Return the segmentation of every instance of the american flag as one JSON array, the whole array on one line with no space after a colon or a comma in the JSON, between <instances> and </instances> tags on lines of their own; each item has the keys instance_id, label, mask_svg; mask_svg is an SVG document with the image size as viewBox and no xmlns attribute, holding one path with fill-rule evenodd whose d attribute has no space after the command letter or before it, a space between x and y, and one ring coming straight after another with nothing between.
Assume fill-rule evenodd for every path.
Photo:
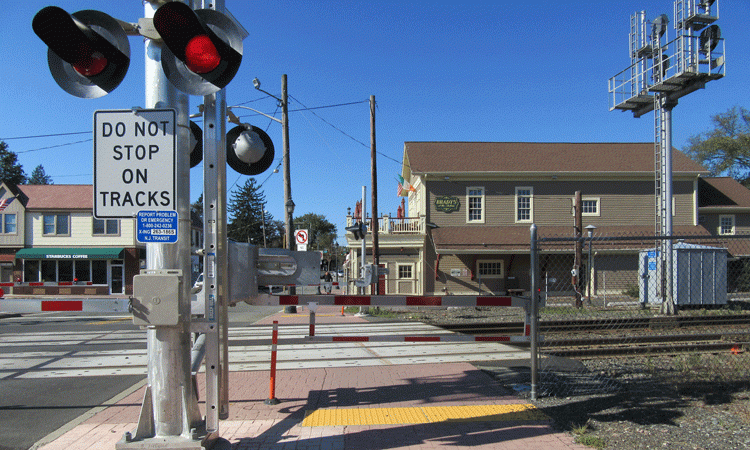
<instances>
[{"instance_id":1,"label":"american flag","mask_svg":"<svg viewBox=\"0 0 750 450\"><path fill-rule=\"evenodd\" d=\"M0 203L0 211L4 211L13 201L16 198L14 197L9 197L11 198L7 198L1 202Z\"/></svg>"}]
</instances>

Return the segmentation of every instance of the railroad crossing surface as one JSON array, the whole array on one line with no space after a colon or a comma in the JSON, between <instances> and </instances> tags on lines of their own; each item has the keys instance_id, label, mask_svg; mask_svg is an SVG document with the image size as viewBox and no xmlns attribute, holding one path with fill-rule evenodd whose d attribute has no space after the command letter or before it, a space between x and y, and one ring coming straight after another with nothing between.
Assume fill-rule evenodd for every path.
<instances>
[{"instance_id":1,"label":"railroad crossing surface","mask_svg":"<svg viewBox=\"0 0 750 450\"><path fill-rule=\"evenodd\" d=\"M502 343L458 341L403 342L378 340L337 342L331 340L305 341L309 331L309 318L306 307L300 307L297 314L278 313L246 327L230 329L229 417L221 422L220 435L231 443L234 450L267 449L424 449L447 448L498 449L584 449L588 448L574 443L572 435L554 430L545 414L503 387L468 361L507 361L510 365L529 358L528 352ZM39 448L43 450L113 449L125 432L134 431L145 387L138 385L52 435ZM317 309L315 337L373 337L391 335L446 336L446 331L420 323L400 324L373 322L349 314L342 316L340 306L322 306ZM276 405L264 404L269 395L271 324L274 320L279 324L278 362L275 383L275 397L281 402ZM204 398L204 376L198 375L200 399Z\"/></svg>"}]
</instances>

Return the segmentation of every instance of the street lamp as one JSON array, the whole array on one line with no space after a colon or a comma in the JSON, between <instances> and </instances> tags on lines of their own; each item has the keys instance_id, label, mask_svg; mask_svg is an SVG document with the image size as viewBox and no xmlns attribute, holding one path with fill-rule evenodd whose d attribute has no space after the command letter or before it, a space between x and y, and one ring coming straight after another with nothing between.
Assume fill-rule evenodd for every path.
<instances>
[{"instance_id":1,"label":"street lamp","mask_svg":"<svg viewBox=\"0 0 750 450\"><path fill-rule=\"evenodd\" d=\"M292 217L295 207L294 203L290 198L286 201L285 206L287 228L286 228L288 248L293 251L294 249L294 240L292 227L293 225ZM297 311L295 305L289 305L285 307L285 313L296 313ZM296 295L296 286L292 285L290 288L290 295ZM287 170L284 175L288 174ZM287 158L288 154L284 156Z\"/></svg>"}]
</instances>

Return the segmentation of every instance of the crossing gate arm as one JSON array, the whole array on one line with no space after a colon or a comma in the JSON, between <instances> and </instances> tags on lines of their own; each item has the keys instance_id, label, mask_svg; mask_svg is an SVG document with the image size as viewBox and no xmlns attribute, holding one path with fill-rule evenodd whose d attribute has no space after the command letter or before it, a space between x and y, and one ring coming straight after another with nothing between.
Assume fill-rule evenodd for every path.
<instances>
[{"instance_id":1,"label":"crossing gate arm","mask_svg":"<svg viewBox=\"0 0 750 450\"><path fill-rule=\"evenodd\" d=\"M530 342L530 336L475 336L454 334L454 335L395 335L361 336L356 335L348 336L305 336L306 342L494 342L517 343L526 343Z\"/></svg>"},{"instance_id":2,"label":"crossing gate arm","mask_svg":"<svg viewBox=\"0 0 750 450\"><path fill-rule=\"evenodd\" d=\"M108 299L104 298L102 299L0 299L0 311L11 313L63 312L90 312L94 313L111 312L129 313L129 300L126 298L116 298Z\"/></svg>"},{"instance_id":3,"label":"crossing gate arm","mask_svg":"<svg viewBox=\"0 0 750 450\"><path fill-rule=\"evenodd\" d=\"M287 295L273 296L265 294L246 300L250 305L278 306L301 305L309 303L317 303L318 305L353 306L420 307L487 307L491 306L504 307L516 307L525 308L529 305L530 299L521 297L507 296L379 296L337 295Z\"/></svg>"}]
</instances>

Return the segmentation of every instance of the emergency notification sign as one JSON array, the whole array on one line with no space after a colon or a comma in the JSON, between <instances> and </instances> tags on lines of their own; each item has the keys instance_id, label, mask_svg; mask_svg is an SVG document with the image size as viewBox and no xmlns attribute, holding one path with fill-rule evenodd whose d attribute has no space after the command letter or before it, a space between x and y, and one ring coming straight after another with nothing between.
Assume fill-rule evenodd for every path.
<instances>
[{"instance_id":1,"label":"emergency notification sign","mask_svg":"<svg viewBox=\"0 0 750 450\"><path fill-rule=\"evenodd\" d=\"M101 218L133 218L141 210L175 210L175 142L176 114L174 109L157 109L137 110L95 111L94 119L94 216Z\"/></svg>"}]
</instances>

